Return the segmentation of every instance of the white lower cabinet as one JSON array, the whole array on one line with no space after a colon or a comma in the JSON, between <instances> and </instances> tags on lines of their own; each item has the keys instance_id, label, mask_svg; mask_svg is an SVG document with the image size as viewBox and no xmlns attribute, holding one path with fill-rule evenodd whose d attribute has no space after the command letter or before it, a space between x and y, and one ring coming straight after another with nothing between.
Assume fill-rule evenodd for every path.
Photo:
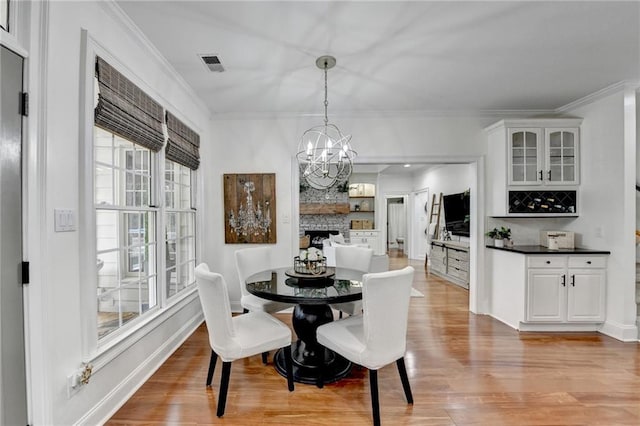
<instances>
[{"instance_id":1,"label":"white lower cabinet","mask_svg":"<svg viewBox=\"0 0 640 426\"><path fill-rule=\"evenodd\" d=\"M605 318L605 257L588 256L550 256L546 257L530 256L528 260L526 315L525 320L531 322L602 322ZM570 265L580 265L582 268L575 268Z\"/></svg>"},{"instance_id":2,"label":"white lower cabinet","mask_svg":"<svg viewBox=\"0 0 640 426\"><path fill-rule=\"evenodd\" d=\"M571 254L533 255L512 253L496 250L488 250L488 257L491 268L492 290L491 294L492 316L520 330L531 331L577 331L596 330L599 324L605 321L606 313L605 297L606 293L606 255L575 255Z\"/></svg>"},{"instance_id":3,"label":"white lower cabinet","mask_svg":"<svg viewBox=\"0 0 640 426\"><path fill-rule=\"evenodd\" d=\"M379 234L379 230L350 230L349 233L350 243L365 246L365 245L374 250L374 255L383 255L386 253L382 247L382 241Z\"/></svg>"}]
</instances>

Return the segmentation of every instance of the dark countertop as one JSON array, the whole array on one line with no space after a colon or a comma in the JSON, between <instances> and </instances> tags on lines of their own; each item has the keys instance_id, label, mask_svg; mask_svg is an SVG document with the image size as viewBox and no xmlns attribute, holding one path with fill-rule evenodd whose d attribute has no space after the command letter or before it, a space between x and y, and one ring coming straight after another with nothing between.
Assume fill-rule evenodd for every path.
<instances>
[{"instance_id":1,"label":"dark countertop","mask_svg":"<svg viewBox=\"0 0 640 426\"><path fill-rule=\"evenodd\" d=\"M603 250L598 250L581 248L565 249L551 250L546 247L537 245L516 245L509 247L498 247L491 245L486 245L487 248L523 254L533 254L556 255L579 254L604 254L609 255L611 251Z\"/></svg>"}]
</instances>

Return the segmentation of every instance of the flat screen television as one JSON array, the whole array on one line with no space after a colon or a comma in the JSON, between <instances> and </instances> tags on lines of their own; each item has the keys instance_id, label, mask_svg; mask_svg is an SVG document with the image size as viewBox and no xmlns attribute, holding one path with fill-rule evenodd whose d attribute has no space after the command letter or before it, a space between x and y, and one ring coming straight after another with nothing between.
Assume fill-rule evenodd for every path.
<instances>
[{"instance_id":1,"label":"flat screen television","mask_svg":"<svg viewBox=\"0 0 640 426\"><path fill-rule=\"evenodd\" d=\"M469 237L470 235L470 199L469 190L462 193L451 194L443 196L443 203L446 229L453 235Z\"/></svg>"}]
</instances>

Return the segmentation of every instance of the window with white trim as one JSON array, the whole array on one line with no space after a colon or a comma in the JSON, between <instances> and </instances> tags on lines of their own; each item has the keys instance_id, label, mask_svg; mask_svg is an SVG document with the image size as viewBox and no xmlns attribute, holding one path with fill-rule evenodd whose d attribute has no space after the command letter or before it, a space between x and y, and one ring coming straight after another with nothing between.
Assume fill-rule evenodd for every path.
<instances>
[{"instance_id":1,"label":"window with white trim","mask_svg":"<svg viewBox=\"0 0 640 426\"><path fill-rule=\"evenodd\" d=\"M132 329L139 319L170 305L178 300L180 294L194 288L195 280L194 274L196 258L196 216L193 183L199 163L199 135L101 57L95 57L95 86L97 90L94 106L93 141L93 195L86 194L94 200L95 243L97 262L96 292L90 297L97 297L97 334L87 328L88 339L97 335L98 344L111 341L108 336L125 335L117 332L125 327Z\"/></svg>"},{"instance_id":2,"label":"window with white trim","mask_svg":"<svg viewBox=\"0 0 640 426\"><path fill-rule=\"evenodd\" d=\"M158 154L99 127L94 127L95 191L96 252L98 257L97 304L98 337L102 338L157 305L157 247L156 238L157 208L152 207L153 158Z\"/></svg>"}]
</instances>

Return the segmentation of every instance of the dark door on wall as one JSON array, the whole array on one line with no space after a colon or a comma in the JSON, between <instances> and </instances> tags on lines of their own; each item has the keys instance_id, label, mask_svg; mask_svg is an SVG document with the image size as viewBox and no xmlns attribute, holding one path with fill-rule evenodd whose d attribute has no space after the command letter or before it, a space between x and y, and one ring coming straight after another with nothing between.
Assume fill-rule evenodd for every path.
<instances>
[{"instance_id":1,"label":"dark door on wall","mask_svg":"<svg viewBox=\"0 0 640 426\"><path fill-rule=\"evenodd\" d=\"M22 183L21 179L22 149L22 128L21 99L23 88L23 57L0 45L0 221L0 404L0 425L27 425L27 407L25 361L24 316L23 295L21 267L22 263Z\"/></svg>"}]
</instances>

